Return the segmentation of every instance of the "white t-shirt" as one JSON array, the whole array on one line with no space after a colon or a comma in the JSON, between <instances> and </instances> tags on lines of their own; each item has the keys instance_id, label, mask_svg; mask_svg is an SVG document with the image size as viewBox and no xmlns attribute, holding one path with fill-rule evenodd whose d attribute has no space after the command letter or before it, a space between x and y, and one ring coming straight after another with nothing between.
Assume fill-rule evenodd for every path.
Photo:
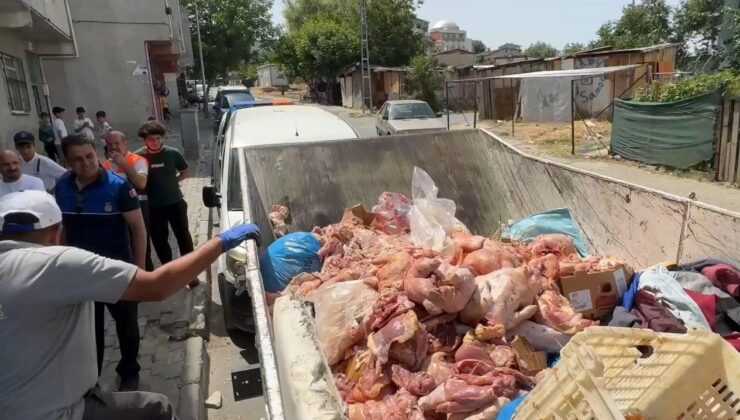
<instances>
[{"instance_id":1,"label":"white t-shirt","mask_svg":"<svg viewBox=\"0 0 740 420\"><path fill-rule=\"evenodd\" d=\"M66 127L63 120L58 118L55 118L53 123L55 139L55 145L61 145L61 139L68 135ZM61 132L61 137L59 136L59 132Z\"/></svg>"},{"instance_id":2,"label":"white t-shirt","mask_svg":"<svg viewBox=\"0 0 740 420\"><path fill-rule=\"evenodd\" d=\"M37 152L30 161L21 160L21 167L24 174L39 178L41 179L46 190L50 190L55 187L56 181L60 176L66 172L66 169L59 165L48 157L40 155Z\"/></svg>"},{"instance_id":3,"label":"white t-shirt","mask_svg":"<svg viewBox=\"0 0 740 420\"><path fill-rule=\"evenodd\" d=\"M75 131L83 135L90 140L94 140L94 134L92 128L90 128L94 126L90 118L86 117L83 119L74 119L74 127ZM85 123L88 123L88 127L82 128Z\"/></svg>"},{"instance_id":4,"label":"white t-shirt","mask_svg":"<svg viewBox=\"0 0 740 420\"><path fill-rule=\"evenodd\" d=\"M106 144L104 137L105 135L113 130L111 126L108 121L103 121L103 122L100 126L99 131L99 135L101 143L102 143L104 147Z\"/></svg>"},{"instance_id":5,"label":"white t-shirt","mask_svg":"<svg viewBox=\"0 0 740 420\"><path fill-rule=\"evenodd\" d=\"M10 193L29 190L33 190L46 191L43 181L38 177L22 174L19 180L13 182L7 183L1 180L0 181L0 197Z\"/></svg>"},{"instance_id":6,"label":"white t-shirt","mask_svg":"<svg viewBox=\"0 0 740 420\"><path fill-rule=\"evenodd\" d=\"M77 248L54 246L45 247L14 241L0 241L0 305L3 315L0 319L0 410L4 419L81 419L84 411L84 395L97 381L94 323L94 301L113 303L119 301L137 272L137 267L122 261L105 258Z\"/></svg>"}]
</instances>

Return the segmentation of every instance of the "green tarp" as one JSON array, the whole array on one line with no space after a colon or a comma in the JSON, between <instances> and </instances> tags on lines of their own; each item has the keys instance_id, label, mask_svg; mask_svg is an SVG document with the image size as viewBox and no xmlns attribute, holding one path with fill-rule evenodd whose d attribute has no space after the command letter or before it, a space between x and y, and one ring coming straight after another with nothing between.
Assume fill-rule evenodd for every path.
<instances>
[{"instance_id":1,"label":"green tarp","mask_svg":"<svg viewBox=\"0 0 740 420\"><path fill-rule=\"evenodd\" d=\"M615 109L612 129L611 152L624 158L654 165L663 165L671 167L685 169L706 161L711 161L713 157L714 127L715 114L720 98L720 91L710 93L681 101L662 103L647 103L615 99Z\"/></svg>"}]
</instances>

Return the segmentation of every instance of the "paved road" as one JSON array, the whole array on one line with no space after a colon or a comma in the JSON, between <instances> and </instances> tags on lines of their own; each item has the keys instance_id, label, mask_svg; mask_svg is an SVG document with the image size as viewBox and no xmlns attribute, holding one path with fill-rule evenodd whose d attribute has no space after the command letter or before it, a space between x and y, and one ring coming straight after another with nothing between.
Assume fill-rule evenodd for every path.
<instances>
[{"instance_id":1,"label":"paved road","mask_svg":"<svg viewBox=\"0 0 740 420\"><path fill-rule=\"evenodd\" d=\"M368 114L363 114L361 111L348 109L338 106L332 106L314 105L333 113L348 122L357 132L360 137L375 137L377 134L375 126L375 119L374 115ZM473 124L473 113L450 114L450 125L452 129L472 128ZM446 115L439 119L444 124L446 124Z\"/></svg>"}]
</instances>

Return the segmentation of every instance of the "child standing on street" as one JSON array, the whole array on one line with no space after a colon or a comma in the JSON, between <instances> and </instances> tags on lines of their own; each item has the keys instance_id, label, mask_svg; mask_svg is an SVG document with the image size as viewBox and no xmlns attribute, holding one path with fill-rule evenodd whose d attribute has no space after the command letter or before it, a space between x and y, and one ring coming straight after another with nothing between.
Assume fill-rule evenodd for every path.
<instances>
[{"instance_id":1,"label":"child standing on street","mask_svg":"<svg viewBox=\"0 0 740 420\"><path fill-rule=\"evenodd\" d=\"M75 133L79 133L89 140L94 141L93 124L89 118L84 115L86 111L84 107L77 107L76 110L77 118L74 122L74 127Z\"/></svg>"},{"instance_id":2,"label":"child standing on street","mask_svg":"<svg viewBox=\"0 0 740 420\"><path fill-rule=\"evenodd\" d=\"M46 156L56 162L57 160L57 151L55 145L55 136L53 127L50 116L46 111L40 114L41 120L38 132L40 141L42 142Z\"/></svg>"}]
</instances>

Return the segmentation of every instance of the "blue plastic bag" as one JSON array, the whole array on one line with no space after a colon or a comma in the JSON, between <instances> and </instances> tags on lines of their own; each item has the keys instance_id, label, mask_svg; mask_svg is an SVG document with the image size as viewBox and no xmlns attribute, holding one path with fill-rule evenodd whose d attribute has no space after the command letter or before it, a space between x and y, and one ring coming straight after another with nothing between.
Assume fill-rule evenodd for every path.
<instances>
[{"instance_id":1,"label":"blue plastic bag","mask_svg":"<svg viewBox=\"0 0 740 420\"><path fill-rule=\"evenodd\" d=\"M295 232L280 238L272 243L260 259L260 270L266 292L280 293L286 287L294 276L306 272L313 272L320 271L321 265L318 253L321 247L319 240L312 233L302 232Z\"/></svg>"},{"instance_id":2,"label":"blue plastic bag","mask_svg":"<svg viewBox=\"0 0 740 420\"><path fill-rule=\"evenodd\" d=\"M581 236L580 231L568 208L559 208L529 216L513 223L504 230L504 235L508 237L512 240L527 243L534 241L539 236L545 234L564 234L572 237L579 254L583 257L588 255L588 250L586 245Z\"/></svg>"}]
</instances>

